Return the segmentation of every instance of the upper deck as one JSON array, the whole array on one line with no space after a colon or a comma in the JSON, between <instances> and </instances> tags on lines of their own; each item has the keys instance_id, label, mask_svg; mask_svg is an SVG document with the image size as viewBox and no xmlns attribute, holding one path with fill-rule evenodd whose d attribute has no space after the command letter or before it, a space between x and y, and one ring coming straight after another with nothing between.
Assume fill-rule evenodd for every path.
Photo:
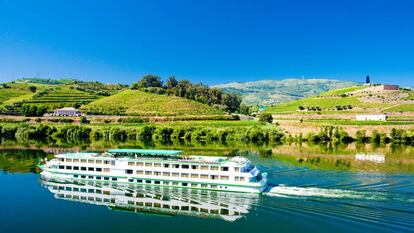
<instances>
[{"instance_id":1,"label":"upper deck","mask_svg":"<svg viewBox=\"0 0 414 233\"><path fill-rule=\"evenodd\" d=\"M56 155L57 158L65 158L88 159L118 159L130 161L144 160L147 161L172 161L188 163L213 164L228 164L241 165L245 164L248 160L242 157L236 157L228 158L230 157L209 156L187 155L182 155L182 151L178 150L159 150L137 149L111 149L103 153L69 153Z\"/></svg>"}]
</instances>

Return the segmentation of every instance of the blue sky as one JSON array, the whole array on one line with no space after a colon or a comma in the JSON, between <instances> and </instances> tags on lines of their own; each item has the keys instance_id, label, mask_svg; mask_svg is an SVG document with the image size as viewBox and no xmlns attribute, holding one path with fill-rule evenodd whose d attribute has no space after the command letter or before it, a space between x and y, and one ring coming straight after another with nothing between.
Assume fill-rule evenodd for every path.
<instances>
[{"instance_id":1,"label":"blue sky","mask_svg":"<svg viewBox=\"0 0 414 233\"><path fill-rule=\"evenodd\" d=\"M414 1L406 0L391 1L375 0L301 1L295 0L283 1L199 0L175 1L171 0L137 1L58 1L34 1L0 0L0 81L8 81L14 78L24 77L73 78L111 82L131 83L144 74L152 73L166 77L174 74L177 78L212 84L236 81L250 81L264 79L279 79L293 77L318 78L328 78L363 81L366 74L370 75L373 81L414 86Z\"/></svg>"}]
</instances>

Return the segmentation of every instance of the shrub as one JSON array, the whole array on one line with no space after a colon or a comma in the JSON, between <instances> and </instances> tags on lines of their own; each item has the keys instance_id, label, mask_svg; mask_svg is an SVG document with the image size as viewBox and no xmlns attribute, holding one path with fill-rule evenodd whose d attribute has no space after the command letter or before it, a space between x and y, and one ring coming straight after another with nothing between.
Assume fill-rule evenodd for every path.
<instances>
[{"instance_id":1,"label":"shrub","mask_svg":"<svg viewBox=\"0 0 414 233\"><path fill-rule=\"evenodd\" d=\"M271 114L272 113L262 112L259 116L259 122L263 124L270 123L274 122L273 121L273 118Z\"/></svg>"}]
</instances>

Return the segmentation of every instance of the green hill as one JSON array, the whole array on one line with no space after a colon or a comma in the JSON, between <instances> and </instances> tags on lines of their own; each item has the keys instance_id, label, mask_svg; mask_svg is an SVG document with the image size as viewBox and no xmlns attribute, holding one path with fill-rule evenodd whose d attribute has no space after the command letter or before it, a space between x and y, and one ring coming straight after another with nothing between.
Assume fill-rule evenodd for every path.
<instances>
[{"instance_id":1,"label":"green hill","mask_svg":"<svg viewBox=\"0 0 414 233\"><path fill-rule=\"evenodd\" d=\"M339 80L317 79L286 79L284 80L266 80L251 82L238 82L216 85L212 87L222 88L227 92L237 93L241 96L245 105L271 105L290 101L320 94L320 93L335 89L353 86L357 85L357 82Z\"/></svg>"},{"instance_id":2,"label":"green hill","mask_svg":"<svg viewBox=\"0 0 414 233\"><path fill-rule=\"evenodd\" d=\"M131 115L154 116L166 116L187 115L191 116L198 115L204 115L223 114L223 111L217 109L205 104L179 97L149 93L137 90L126 90L117 94L94 101L82 107L81 109L88 114L107 115Z\"/></svg>"},{"instance_id":3,"label":"green hill","mask_svg":"<svg viewBox=\"0 0 414 233\"><path fill-rule=\"evenodd\" d=\"M314 114L319 113L330 114L353 113L401 112L413 112L414 108L413 91L405 90L401 89L397 91L389 91L379 90L377 86L370 87L364 86L354 86L345 88L328 91L318 95L293 101L272 106L265 111L276 114L286 114L299 113Z\"/></svg>"}]
</instances>

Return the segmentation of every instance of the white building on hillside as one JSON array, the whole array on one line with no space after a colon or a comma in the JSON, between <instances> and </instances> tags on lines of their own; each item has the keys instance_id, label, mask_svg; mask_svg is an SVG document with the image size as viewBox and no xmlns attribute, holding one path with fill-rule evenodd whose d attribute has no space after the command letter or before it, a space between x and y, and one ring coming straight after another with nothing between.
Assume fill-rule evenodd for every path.
<instances>
[{"instance_id":1,"label":"white building on hillside","mask_svg":"<svg viewBox=\"0 0 414 233\"><path fill-rule=\"evenodd\" d=\"M82 115L80 111L72 107L67 107L63 108L54 110L53 116L80 116Z\"/></svg>"},{"instance_id":2,"label":"white building on hillside","mask_svg":"<svg viewBox=\"0 0 414 233\"><path fill-rule=\"evenodd\" d=\"M359 121L386 121L387 119L387 115L385 114L357 114L356 116L356 120Z\"/></svg>"}]
</instances>

